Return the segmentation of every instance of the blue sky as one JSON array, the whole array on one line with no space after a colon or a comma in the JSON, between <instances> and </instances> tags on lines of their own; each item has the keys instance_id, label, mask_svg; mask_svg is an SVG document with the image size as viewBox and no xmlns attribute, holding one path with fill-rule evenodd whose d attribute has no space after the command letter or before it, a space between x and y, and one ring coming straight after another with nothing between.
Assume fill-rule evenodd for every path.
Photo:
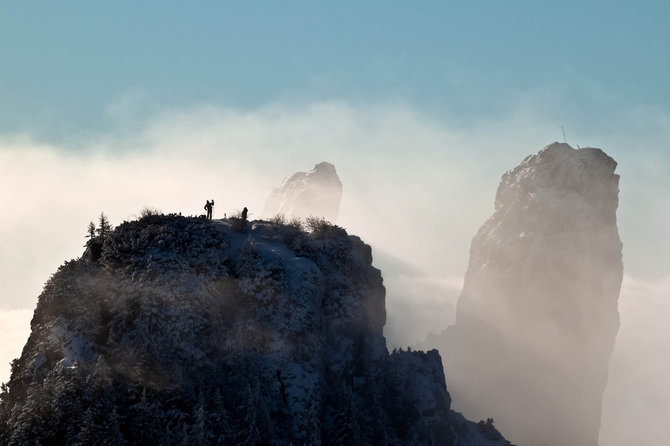
<instances>
[{"instance_id":1,"label":"blue sky","mask_svg":"<svg viewBox=\"0 0 670 446\"><path fill-rule=\"evenodd\" d=\"M487 131L489 152L510 151L509 158L490 157L495 179L530 153L555 140L562 140L561 125L565 126L568 143L601 147L619 161L622 178L622 232L627 243L630 271L650 268L635 266L647 257L655 259L655 276L668 269L670 261L660 261L657 240L640 234L652 232L670 239L666 223L668 198L657 191L670 186L670 51L670 2L579 1L548 2L514 1L428 2L349 1L327 2L290 1L280 2L225 1L7 2L0 8L0 136L22 134L66 152L90 152L103 136L117 138L144 133L162 114L211 107L250 114L273 104L298 109L329 101L360 109L402 105L433 125L475 137ZM511 149L498 144L497 133L515 131L517 144ZM315 150L313 163L338 156ZM137 151L137 146L117 142L116 152ZM643 175L649 184L630 181ZM542 129L541 139L527 136Z\"/></svg>"},{"instance_id":2,"label":"blue sky","mask_svg":"<svg viewBox=\"0 0 670 446\"><path fill-rule=\"evenodd\" d=\"M467 242L492 209L493 195L500 175L546 144L563 139L561 125L570 144L600 147L617 160L622 177L619 225L624 243L627 271L639 276L662 277L670 268L670 229L667 223L670 201L670 65L670 2L579 1L547 2L515 1L431 2L345 1L334 2L148 1L5 2L0 9L0 155L13 160L9 150L34 151L41 166L40 144L73 158L61 158L65 171L75 161L92 171L90 158L101 151L112 157L138 154L131 164L149 152L160 154L181 141L183 163L190 163L188 147L200 147L213 161L206 168L238 163L267 188L295 170L305 170L322 160L333 161L360 196L397 180L404 167L414 165L413 188L431 198L406 200L424 208L408 210L460 228L454 264L435 263L435 256L423 263L461 274L467 263ZM428 166L445 166L430 178L420 171ZM445 176L462 179L444 192ZM457 220L447 211L456 205L463 216ZM458 193L471 197L471 203L459 203ZM370 167L380 162L374 182ZM27 138L31 144L16 143L15 138ZM236 152L233 141L247 148ZM104 196L95 200L106 209ZM278 130L276 122L290 123Z\"/></svg>"},{"instance_id":3,"label":"blue sky","mask_svg":"<svg viewBox=\"0 0 670 446\"><path fill-rule=\"evenodd\" d=\"M276 100L302 102L336 98L356 102L402 101L429 113L437 119L465 121L506 115L530 94L546 99L546 113L573 130L602 129L621 118L611 111L638 106L670 108L668 41L670 8L667 2L586 1L552 2L520 1L422 2L348 1L335 2L129 1L108 2L68 1L60 2L11 2L0 7L0 132L28 132L49 140L73 138L84 133L118 131L119 123L108 108L132 94L139 118L159 109L204 103L251 109Z\"/></svg>"}]
</instances>

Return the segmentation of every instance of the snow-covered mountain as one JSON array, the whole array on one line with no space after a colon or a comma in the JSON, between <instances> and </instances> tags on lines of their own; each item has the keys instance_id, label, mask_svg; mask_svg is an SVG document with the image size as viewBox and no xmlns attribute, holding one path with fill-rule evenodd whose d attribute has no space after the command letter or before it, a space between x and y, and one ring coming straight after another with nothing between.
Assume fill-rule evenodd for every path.
<instances>
[{"instance_id":1,"label":"snow-covered mountain","mask_svg":"<svg viewBox=\"0 0 670 446\"><path fill-rule=\"evenodd\" d=\"M494 213L481 227L472 241L469 265L458 304L456 324L428 343L443 352L447 378L456 408L469 417L493 416L508 438L523 445L561 446L597 446L603 394L607 380L608 366L619 324L617 305L623 272L621 242L618 234L616 218L619 176L615 174L616 162L601 150L593 148L573 149L568 144L553 143L503 175L496 196Z\"/></svg>"},{"instance_id":2,"label":"snow-covered mountain","mask_svg":"<svg viewBox=\"0 0 670 446\"><path fill-rule=\"evenodd\" d=\"M334 165L327 162L322 162L315 165L314 169L308 172L297 172L289 177L284 179L280 186L274 189L266 201L263 213L264 218L270 218L278 214L282 214L288 218L307 218L312 216L322 218L333 223L337 222L342 192L342 184L338 176Z\"/></svg>"},{"instance_id":3,"label":"snow-covered mountain","mask_svg":"<svg viewBox=\"0 0 670 446\"><path fill-rule=\"evenodd\" d=\"M45 285L31 323L32 332L19 359L13 361L11 381L2 390L0 406L0 443L4 445L48 444L331 445L507 445L491 421L472 423L452 411L438 351L387 351L382 331L385 321L385 292L380 271L373 267L370 247L340 228L319 220L307 232L294 225L151 215L121 225L110 233L91 239L82 258L64 263Z\"/></svg>"}]
</instances>

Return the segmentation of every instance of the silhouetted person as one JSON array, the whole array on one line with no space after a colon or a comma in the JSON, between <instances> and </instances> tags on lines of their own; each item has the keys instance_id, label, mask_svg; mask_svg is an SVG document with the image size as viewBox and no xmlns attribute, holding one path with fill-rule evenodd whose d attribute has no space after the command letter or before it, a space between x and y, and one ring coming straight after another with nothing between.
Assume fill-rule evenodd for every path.
<instances>
[{"instance_id":1,"label":"silhouetted person","mask_svg":"<svg viewBox=\"0 0 670 446\"><path fill-rule=\"evenodd\" d=\"M247 216L248 210L245 206L244 209L242 211L242 218L245 222L247 220Z\"/></svg>"},{"instance_id":2,"label":"silhouetted person","mask_svg":"<svg viewBox=\"0 0 670 446\"><path fill-rule=\"evenodd\" d=\"M212 211L214 204L214 200L211 201L207 200L206 204L204 207L204 208L207 212L207 214L206 218L208 219L212 219Z\"/></svg>"}]
</instances>

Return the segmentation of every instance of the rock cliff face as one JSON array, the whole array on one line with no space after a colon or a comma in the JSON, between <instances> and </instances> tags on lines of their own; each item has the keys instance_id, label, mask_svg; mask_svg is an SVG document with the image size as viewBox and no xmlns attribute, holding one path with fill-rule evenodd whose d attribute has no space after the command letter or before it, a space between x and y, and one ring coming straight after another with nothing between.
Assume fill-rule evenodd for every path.
<instances>
[{"instance_id":1,"label":"rock cliff face","mask_svg":"<svg viewBox=\"0 0 670 446\"><path fill-rule=\"evenodd\" d=\"M380 271L372 267L371 248L339 227L323 224L309 234L296 227L257 222L194 219L175 216L150 216L120 225L109 236L92 239L82 258L64 264L46 284L31 323L32 332L20 358L12 363L12 378L0 396L0 445L47 444L121 444L350 445L502 445L506 443L490 423L473 424L451 410L438 352L387 352L382 332L385 321L385 292Z\"/></svg>"},{"instance_id":2,"label":"rock cliff face","mask_svg":"<svg viewBox=\"0 0 670 446\"><path fill-rule=\"evenodd\" d=\"M311 216L324 218L328 221L335 223L337 220L342 193L342 185L333 164L321 162L308 172L298 172L285 179L279 187L274 189L266 202L263 213L264 217L269 218L277 214L283 214L288 218L296 217L304 219Z\"/></svg>"},{"instance_id":3,"label":"rock cliff face","mask_svg":"<svg viewBox=\"0 0 670 446\"><path fill-rule=\"evenodd\" d=\"M617 302L623 273L621 243L617 232L618 177L615 173L616 162L599 149L587 148L575 150L566 144L554 143L524 160L519 166L503 175L496 197L494 214L480 229L472 241L469 265L458 305L456 322L436 344L444 347L445 369L455 407L469 417L492 416L511 440L522 445L543 446L597 446L603 393L607 380L608 363L619 324Z\"/></svg>"}]
</instances>

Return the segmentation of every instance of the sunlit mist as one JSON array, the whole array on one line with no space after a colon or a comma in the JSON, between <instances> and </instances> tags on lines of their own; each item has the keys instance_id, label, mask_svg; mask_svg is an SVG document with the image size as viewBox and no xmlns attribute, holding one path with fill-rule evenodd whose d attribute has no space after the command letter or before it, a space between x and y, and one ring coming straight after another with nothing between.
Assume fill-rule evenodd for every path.
<instances>
[{"instance_id":1,"label":"sunlit mist","mask_svg":"<svg viewBox=\"0 0 670 446\"><path fill-rule=\"evenodd\" d=\"M201 215L206 200L215 199L214 220L248 207L250 220L260 218L268 195L286 177L325 161L334 164L343 186L338 224L372 245L375 266L381 269L387 291L387 324L384 331L390 346L418 345L431 333L438 333L454 322L472 237L492 211L496 188L502 174L547 144L562 138L559 125L537 114L537 109L520 110L505 121L479 121L466 127L441 123L405 104L352 105L340 102L322 102L299 107L273 104L248 112L219 106L167 111L153 116L146 127L128 136L105 135L72 145L47 143L27 135L7 135L0 139L0 242L1 324L0 381L9 379L9 360L19 355L28 333L30 316L44 283L63 261L82 255L87 225L104 212L114 225L135 217L146 205L166 213ZM620 163L621 189L618 222L623 245L626 277L620 300L621 329L616 340L605 398L601 436L603 446L631 444L625 434L642 427L662 441L660 427L670 416L666 378L670 370L670 344L666 342L670 286L662 271L669 268L667 226L655 234L642 232L646 222L658 229L667 219L669 173L661 168L647 169L654 155L644 161L626 152L631 140L605 135L575 135L581 141L602 148Z\"/></svg>"}]
</instances>

